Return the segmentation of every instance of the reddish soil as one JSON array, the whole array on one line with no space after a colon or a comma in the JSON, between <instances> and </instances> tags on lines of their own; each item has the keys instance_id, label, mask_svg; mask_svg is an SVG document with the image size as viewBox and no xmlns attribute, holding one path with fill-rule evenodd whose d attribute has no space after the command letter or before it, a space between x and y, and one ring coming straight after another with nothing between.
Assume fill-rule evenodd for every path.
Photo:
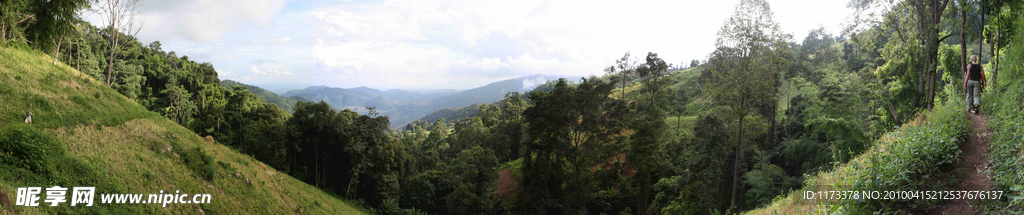
<instances>
[{"instance_id":1,"label":"reddish soil","mask_svg":"<svg viewBox=\"0 0 1024 215\"><path fill-rule=\"evenodd\" d=\"M615 156L609 157L606 161L593 166L589 168L589 172L595 172L600 169L603 170L608 168L606 167L620 162L624 164L626 163L626 153L619 153ZM629 167L625 167L619 172L625 177L631 177L637 171L633 168Z\"/></svg>"},{"instance_id":2,"label":"reddish soil","mask_svg":"<svg viewBox=\"0 0 1024 215\"><path fill-rule=\"evenodd\" d=\"M494 190L494 194L499 198L503 200L509 200L514 194L517 189L518 182L515 179L509 169L506 168L499 171L499 178L494 182L497 188ZM626 153L618 153L617 155L607 158L605 162L593 166L589 168L589 172L595 172L600 169L604 170L608 166L612 165L619 162L626 163ZM630 167L623 167L619 172L625 177L629 177L635 174L636 170Z\"/></svg>"},{"instance_id":3,"label":"reddish soil","mask_svg":"<svg viewBox=\"0 0 1024 215\"><path fill-rule=\"evenodd\" d=\"M0 190L0 207L1 207L8 212L6 213L14 214L13 206L9 198L7 193L2 190Z\"/></svg>"},{"instance_id":4,"label":"reddish soil","mask_svg":"<svg viewBox=\"0 0 1024 215\"><path fill-rule=\"evenodd\" d=\"M497 197L503 200L508 200L512 197L512 193L516 190L517 186L517 181L513 178L512 173L509 169L506 168L499 171L499 179L495 183L497 188L494 192Z\"/></svg>"},{"instance_id":5,"label":"reddish soil","mask_svg":"<svg viewBox=\"0 0 1024 215\"><path fill-rule=\"evenodd\" d=\"M994 184L987 176L988 167L985 163L989 157L988 149L991 132L986 129L987 125L987 119L982 115L978 115L967 113L968 118L971 122L972 131L965 142L958 144L962 152L956 163L957 171L961 173L966 173L967 177L960 181L956 189L960 191L987 190L989 191L994 189ZM953 200L944 205L936 207L929 211L929 214L954 214L958 215L967 214L979 214L978 208L975 208L976 200Z\"/></svg>"}]
</instances>

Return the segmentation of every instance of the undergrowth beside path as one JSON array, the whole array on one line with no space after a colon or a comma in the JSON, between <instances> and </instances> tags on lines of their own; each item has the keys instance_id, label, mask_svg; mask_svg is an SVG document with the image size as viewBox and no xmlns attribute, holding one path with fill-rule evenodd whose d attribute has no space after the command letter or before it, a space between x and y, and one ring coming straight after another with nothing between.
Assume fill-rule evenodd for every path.
<instances>
[{"instance_id":1,"label":"undergrowth beside path","mask_svg":"<svg viewBox=\"0 0 1024 215\"><path fill-rule=\"evenodd\" d=\"M833 170L807 177L802 189L793 191L786 195L778 197L769 205L747 212L751 214L850 214L895 213L902 211L924 211L931 205L942 204L941 200L889 200L867 199L862 196L847 195L844 200L823 200L819 197L814 199L803 199L808 192L831 191L881 191L945 190L957 181L947 178L961 152L957 144L965 140L970 130L968 120L962 108L965 104L960 100L952 98L950 102L936 106L935 110L923 114L914 120L893 131L886 134L874 142L873 147L849 162L837 165Z\"/></svg>"}]
</instances>

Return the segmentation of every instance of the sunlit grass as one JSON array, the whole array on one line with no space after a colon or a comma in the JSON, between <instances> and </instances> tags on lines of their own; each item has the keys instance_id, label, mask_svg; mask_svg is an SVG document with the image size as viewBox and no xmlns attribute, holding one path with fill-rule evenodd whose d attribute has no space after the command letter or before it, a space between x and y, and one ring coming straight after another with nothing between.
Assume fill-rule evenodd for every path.
<instances>
[{"instance_id":1,"label":"sunlit grass","mask_svg":"<svg viewBox=\"0 0 1024 215\"><path fill-rule=\"evenodd\" d=\"M52 58L40 52L0 46L0 129L23 123L25 110L32 110L34 126L45 134L56 138L65 149L65 161L78 162L78 174L53 175L0 164L0 169L13 169L0 174L0 189L6 192L9 199L14 200L17 187L33 186L46 187L71 181L96 181L104 186L97 186L96 205L87 213L124 213L119 211L153 214L364 214L369 212L339 198L280 172L250 157L217 143L209 142L187 129L145 108L92 78L60 63L54 66ZM177 190L192 194L208 193L212 195L212 204L177 204L164 207L158 204L99 205L99 193L158 193L162 190L173 193ZM210 180L187 166L180 152L195 148L214 159L216 170ZM15 207L16 214L76 213L65 205L61 207ZM56 163L57 168L68 163Z\"/></svg>"}]
</instances>

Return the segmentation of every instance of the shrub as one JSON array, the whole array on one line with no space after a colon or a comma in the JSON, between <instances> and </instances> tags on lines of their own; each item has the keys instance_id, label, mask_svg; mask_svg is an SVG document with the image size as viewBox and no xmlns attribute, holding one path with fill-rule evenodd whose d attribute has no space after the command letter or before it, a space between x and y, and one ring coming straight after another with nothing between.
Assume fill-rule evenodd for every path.
<instances>
[{"instance_id":1,"label":"shrub","mask_svg":"<svg viewBox=\"0 0 1024 215\"><path fill-rule=\"evenodd\" d=\"M216 171L216 163L213 158L213 157L207 154L200 148L196 146L196 148L185 150L178 152L181 157L188 168L192 170L196 174L201 177L208 180L212 180L214 178Z\"/></svg>"},{"instance_id":2,"label":"shrub","mask_svg":"<svg viewBox=\"0 0 1024 215\"><path fill-rule=\"evenodd\" d=\"M867 159L851 163L848 167L864 166L860 171L855 171L850 182L854 191L881 191L940 190L944 189L939 182L948 182L946 178L938 177L946 173L956 161L961 152L957 143L965 140L970 129L963 110L963 100L950 101L945 105L937 106L935 111L925 115L929 120L921 126L906 126L896 131L897 138L887 143L881 143L875 147L882 147L882 149L868 155ZM847 208L854 213L867 213L880 210L895 210L904 206L916 207L933 203L920 200L861 200L848 202L855 207Z\"/></svg>"},{"instance_id":3,"label":"shrub","mask_svg":"<svg viewBox=\"0 0 1024 215\"><path fill-rule=\"evenodd\" d=\"M14 166L28 169L37 172L48 172L48 167L54 158L63 156L64 152L63 146L58 140L27 124L16 124L0 130L0 163L10 164Z\"/></svg>"}]
</instances>

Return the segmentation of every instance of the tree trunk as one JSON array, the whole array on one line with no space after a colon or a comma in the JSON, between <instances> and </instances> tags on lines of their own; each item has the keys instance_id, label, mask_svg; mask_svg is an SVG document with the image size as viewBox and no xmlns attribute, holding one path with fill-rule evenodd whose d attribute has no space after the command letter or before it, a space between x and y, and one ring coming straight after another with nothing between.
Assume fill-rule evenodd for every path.
<instances>
[{"instance_id":1,"label":"tree trunk","mask_svg":"<svg viewBox=\"0 0 1024 215\"><path fill-rule=\"evenodd\" d=\"M922 56L920 59L921 71L918 75L918 92L916 97L914 100L915 104L915 108L924 101L924 96L923 96L926 92L926 81L925 77L928 72L926 61L926 57ZM921 50L923 55L925 55L927 48L922 43Z\"/></svg>"},{"instance_id":2,"label":"tree trunk","mask_svg":"<svg viewBox=\"0 0 1024 215\"><path fill-rule=\"evenodd\" d=\"M981 14L981 19L982 27L979 32L979 44L978 48L979 64L981 63L981 59L983 56L984 31L985 21L986 5L983 0L981 0L980 3L979 9Z\"/></svg>"},{"instance_id":3,"label":"tree trunk","mask_svg":"<svg viewBox=\"0 0 1024 215\"><path fill-rule=\"evenodd\" d=\"M355 175L354 173L350 179L350 181L347 186L346 191L346 198L350 198L352 185L355 184L358 186L357 184L358 182L358 174L356 173Z\"/></svg>"},{"instance_id":4,"label":"tree trunk","mask_svg":"<svg viewBox=\"0 0 1024 215\"><path fill-rule=\"evenodd\" d=\"M898 115L898 113L890 101L888 104L889 110L894 118L895 122L896 122L897 126L901 125L902 123Z\"/></svg>"},{"instance_id":5,"label":"tree trunk","mask_svg":"<svg viewBox=\"0 0 1024 215\"><path fill-rule=\"evenodd\" d=\"M995 44L989 44L990 46L990 51L991 51L995 61L993 67L993 86L996 86L999 69L999 63L1000 63L998 47L999 49L999 42L1001 35L1001 27L997 27L997 29L993 39L995 42ZM1000 25L997 20L997 26Z\"/></svg>"},{"instance_id":6,"label":"tree trunk","mask_svg":"<svg viewBox=\"0 0 1024 215\"><path fill-rule=\"evenodd\" d=\"M108 61L107 76L106 85L109 87L111 84L111 78L114 56L115 56L115 52L118 40L117 33L112 24L111 29L111 40L109 57Z\"/></svg>"},{"instance_id":7,"label":"tree trunk","mask_svg":"<svg viewBox=\"0 0 1024 215\"><path fill-rule=\"evenodd\" d=\"M961 8L960 13L961 22L960 25L961 29L960 34L961 56L961 61L962 71L966 71L967 67L967 55L966 57L967 51L966 42L967 38L965 36L965 27L966 11L962 9Z\"/></svg>"},{"instance_id":8,"label":"tree trunk","mask_svg":"<svg viewBox=\"0 0 1024 215\"><path fill-rule=\"evenodd\" d=\"M966 54L967 54L966 40L965 35L965 25L966 17L965 15L966 13L962 6L960 12L960 25L961 29L960 33L961 57L960 55L961 67L961 72L964 76L963 82L964 84L963 91L966 95L968 92L966 88L966 83L968 76L966 76L967 72L967 67L968 63Z\"/></svg>"},{"instance_id":9,"label":"tree trunk","mask_svg":"<svg viewBox=\"0 0 1024 215\"><path fill-rule=\"evenodd\" d=\"M84 72L82 72L80 66L81 60L81 51L80 44L79 42L76 42L76 49L77 57L76 70L79 70L80 74Z\"/></svg>"},{"instance_id":10,"label":"tree trunk","mask_svg":"<svg viewBox=\"0 0 1024 215\"><path fill-rule=\"evenodd\" d=\"M57 65L58 60L59 58L60 48L63 41L63 37L62 36L58 38L57 45L53 58L54 57L53 65Z\"/></svg>"},{"instance_id":11,"label":"tree trunk","mask_svg":"<svg viewBox=\"0 0 1024 215\"><path fill-rule=\"evenodd\" d=\"M729 206L732 208L737 208L736 204L739 182L740 169L740 165L742 161L741 150L741 146L743 126L743 120L746 116L741 116L739 120L739 124L737 132L737 143L735 149L735 157L736 159L734 163L734 173L732 189L731 205Z\"/></svg>"},{"instance_id":12,"label":"tree trunk","mask_svg":"<svg viewBox=\"0 0 1024 215\"><path fill-rule=\"evenodd\" d=\"M620 94L621 99L624 101L625 101L624 92L625 94L626 86L625 88L626 80L626 75L625 71L622 71L622 90Z\"/></svg>"},{"instance_id":13,"label":"tree trunk","mask_svg":"<svg viewBox=\"0 0 1024 215\"><path fill-rule=\"evenodd\" d=\"M934 69L933 69L929 76L930 76L928 86L929 90L927 98L928 99L927 104L927 110L932 110L934 106L935 86L936 77L936 73Z\"/></svg>"},{"instance_id":14,"label":"tree trunk","mask_svg":"<svg viewBox=\"0 0 1024 215\"><path fill-rule=\"evenodd\" d=\"M922 43L922 64L924 73L919 76L919 80L927 75L927 96L925 96L925 105L928 110L932 110L934 103L934 86L936 75L936 70L938 46L942 39L939 38L940 28L942 13L947 6L950 0L932 0L928 1L918 1L912 2L917 9L921 32L923 32ZM919 82L919 89L923 88L921 84L925 82Z\"/></svg>"}]
</instances>

